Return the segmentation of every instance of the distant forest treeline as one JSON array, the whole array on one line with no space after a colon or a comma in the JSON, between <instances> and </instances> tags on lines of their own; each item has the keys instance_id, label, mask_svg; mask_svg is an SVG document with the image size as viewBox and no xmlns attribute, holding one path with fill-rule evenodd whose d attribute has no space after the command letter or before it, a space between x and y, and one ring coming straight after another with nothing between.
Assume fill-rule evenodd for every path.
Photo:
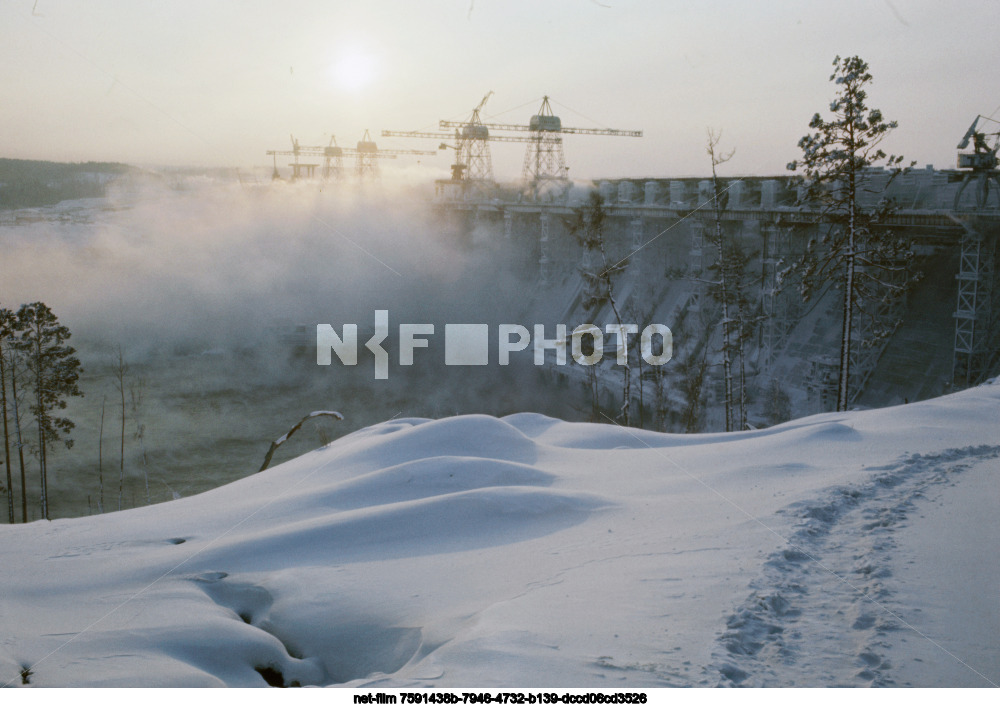
<instances>
[{"instance_id":1,"label":"distant forest treeline","mask_svg":"<svg viewBox=\"0 0 1000 708\"><path fill-rule=\"evenodd\" d=\"M52 205L64 200L98 197L104 196L106 186L108 182L129 172L132 168L125 164L101 162L68 163L0 158L0 209L6 209Z\"/></svg>"}]
</instances>

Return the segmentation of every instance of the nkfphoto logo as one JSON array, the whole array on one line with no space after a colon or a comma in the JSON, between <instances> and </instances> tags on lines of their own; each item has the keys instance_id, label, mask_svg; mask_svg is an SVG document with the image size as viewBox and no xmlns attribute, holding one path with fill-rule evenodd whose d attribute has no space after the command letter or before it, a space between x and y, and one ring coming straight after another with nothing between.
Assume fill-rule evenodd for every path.
<instances>
[{"instance_id":1,"label":"nkfphoto logo","mask_svg":"<svg viewBox=\"0 0 1000 708\"><path fill-rule=\"evenodd\" d=\"M672 358L673 342L671 330L665 324L649 324L640 330L638 325L629 323L606 324L603 329L592 323L581 324L570 330L566 324L557 324L547 332L545 324L533 324L531 329L521 324L498 324L494 338L487 323L450 323L444 325L444 361L446 366L486 366L491 363L490 350L496 350L496 363L504 367L510 363L512 353L525 351L531 346L535 366L541 366L551 361L560 366L568 365L567 346L574 363L590 367L601 362L605 354L605 335L610 336L617 365L628 365L630 353L629 346L638 342L639 354L646 363L655 366L666 364ZM342 365L353 366L358 364L358 324L342 324L340 333L330 324L317 324L317 365L331 366L334 353ZM434 323L398 323L398 364L411 367L415 362L415 350L428 347L436 331ZM390 336L389 310L376 310L374 334L363 344L374 356L375 379L389 379L389 352L383 345Z\"/></svg>"}]
</instances>

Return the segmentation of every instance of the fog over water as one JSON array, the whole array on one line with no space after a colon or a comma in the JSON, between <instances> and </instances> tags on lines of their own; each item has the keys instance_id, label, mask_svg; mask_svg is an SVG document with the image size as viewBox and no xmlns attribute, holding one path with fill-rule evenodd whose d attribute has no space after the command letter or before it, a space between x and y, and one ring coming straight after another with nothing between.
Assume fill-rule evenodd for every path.
<instances>
[{"instance_id":1,"label":"fog over water","mask_svg":"<svg viewBox=\"0 0 1000 708\"><path fill-rule=\"evenodd\" d=\"M76 515L98 508L100 474L105 477L104 509L117 508L121 436L121 399L111 365L120 346L138 406L126 390L126 480L122 505L143 504L149 476L151 501L192 493L256 471L270 442L312 409L342 410L347 421L309 423L275 458L274 464L344 433L393 416L441 416L473 412L499 414L534 409L573 418L576 404L550 397L528 353L510 367L445 368L440 346L446 322L531 323L533 288L488 232L479 228L470 235L435 211L420 189L389 179L376 186L334 189L311 183L245 187L233 182L189 179L170 188L156 181L111 188L108 198L22 211L0 228L0 304L15 308L22 302L44 301L71 331L85 370L81 383L85 398L70 400L68 415L76 424L73 450L57 450L53 506L55 515ZM324 322L340 332L345 323L359 324L358 366L316 366L315 327ZM390 311L390 380L374 381L372 355L364 348L378 308ZM416 350L414 367L398 366L397 326L402 322L435 324L429 348Z\"/></svg>"},{"instance_id":2,"label":"fog over water","mask_svg":"<svg viewBox=\"0 0 1000 708\"><path fill-rule=\"evenodd\" d=\"M414 316L461 304L476 309L475 293L457 292L476 264L472 256L460 251L425 204L381 191L368 194L323 191L316 186L279 185L272 189L243 189L235 185L210 185L190 192L152 190L117 196L93 212L90 223L59 222L48 219L4 231L4 300L44 299L64 318L111 339L129 338L138 344L200 340L214 344L251 343L259 327L282 321L324 321L387 306ZM495 302L492 293L481 302Z\"/></svg>"}]
</instances>

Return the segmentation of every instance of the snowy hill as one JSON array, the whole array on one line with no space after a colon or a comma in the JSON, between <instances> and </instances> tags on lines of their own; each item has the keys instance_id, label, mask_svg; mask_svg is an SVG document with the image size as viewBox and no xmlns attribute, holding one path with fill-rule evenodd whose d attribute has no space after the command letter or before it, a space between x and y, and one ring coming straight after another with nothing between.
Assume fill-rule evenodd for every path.
<instances>
[{"instance_id":1,"label":"snowy hill","mask_svg":"<svg viewBox=\"0 0 1000 708\"><path fill-rule=\"evenodd\" d=\"M533 414L393 420L365 429L287 463L199 496L102 516L0 527L0 682L44 686L252 686L256 685L483 686L867 685L990 686L1000 682L998 475L1000 471L1000 385L994 383L955 395L892 409L815 416L757 432L682 436L590 424L572 424Z\"/></svg>"}]
</instances>

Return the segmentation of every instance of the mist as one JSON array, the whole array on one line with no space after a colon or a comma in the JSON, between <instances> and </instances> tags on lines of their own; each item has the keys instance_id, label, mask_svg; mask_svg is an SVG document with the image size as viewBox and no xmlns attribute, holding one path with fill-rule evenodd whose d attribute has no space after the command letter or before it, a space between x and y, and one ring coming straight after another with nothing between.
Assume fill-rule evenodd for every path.
<instances>
[{"instance_id":1,"label":"mist","mask_svg":"<svg viewBox=\"0 0 1000 708\"><path fill-rule=\"evenodd\" d=\"M222 184L185 191L143 190L118 194L88 223L42 221L2 233L3 277L0 294L5 301L44 300L77 330L117 342L127 338L140 348L182 341L248 345L255 343L263 327L280 322L349 320L377 306L436 308L449 303L448 290L472 266L469 255L461 253L428 211L413 201L406 205L385 192L357 195L292 185L267 191Z\"/></svg>"},{"instance_id":2,"label":"mist","mask_svg":"<svg viewBox=\"0 0 1000 708\"><path fill-rule=\"evenodd\" d=\"M438 417L466 413L504 414L531 409L575 419L584 405L562 391L558 396L526 355L508 367L445 367L441 342L445 323L501 323L535 322L534 281L519 277L518 258L496 226L463 224L436 211L426 193L404 176L372 185L353 186L283 183L249 186L221 179L132 179L112 186L106 199L84 200L19 212L14 224L0 225L0 303L12 309L25 302L44 301L68 328L85 370L81 382L84 398L70 400L67 414L76 424L73 449L55 451L57 477L51 485L53 515L64 516L116 509L120 493L125 507L185 496L255 472L269 444L310 410L335 409L345 413L344 423L312 422L276 454L273 465L349 432L391 417ZM346 322L359 325L359 365L316 365L316 324L331 324L339 333ZM374 381L373 359L363 346L379 309L390 311L390 379ZM427 348L415 350L415 366L399 366L397 333L400 322L434 324L436 334ZM119 349L129 368L126 380L125 482L119 479L122 403L112 367Z\"/></svg>"}]
</instances>

